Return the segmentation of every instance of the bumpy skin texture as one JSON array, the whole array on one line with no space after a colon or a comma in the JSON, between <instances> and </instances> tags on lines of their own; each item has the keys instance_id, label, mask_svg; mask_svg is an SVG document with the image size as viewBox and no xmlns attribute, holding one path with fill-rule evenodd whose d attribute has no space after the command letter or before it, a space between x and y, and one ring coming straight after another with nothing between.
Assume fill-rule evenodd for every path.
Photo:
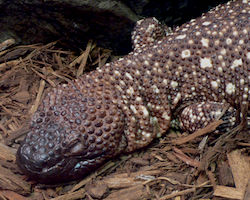
<instances>
[{"instance_id":1,"label":"bumpy skin texture","mask_svg":"<svg viewBox=\"0 0 250 200\"><path fill-rule=\"evenodd\" d=\"M233 107L229 107L229 105L224 103L212 102L198 102L200 103L195 103L188 106L183 109L179 116L179 120L180 122L179 126L184 130L191 132L193 132L199 129L203 128L213 121L221 119L224 123L217 127L217 132L224 132L228 131L234 127L236 126L236 111Z\"/></svg>"},{"instance_id":2,"label":"bumpy skin texture","mask_svg":"<svg viewBox=\"0 0 250 200\"><path fill-rule=\"evenodd\" d=\"M146 146L156 137L160 136L168 130L172 116L180 107L185 108L179 116L183 115L183 125L191 131L204 126L205 122L218 117L224 107L229 105L241 112L241 125L245 124L249 110L249 84L250 74L249 31L250 27L249 18L250 4L245 0L242 0L219 6L201 17L178 28L172 33L164 38L160 32L152 36L155 41L145 42L145 38L151 37L144 35L156 27L151 25L146 27L145 23L139 22L136 27L137 31L144 30L143 34L133 33L135 50L127 56L93 71L70 83L53 89L43 101L38 110L32 118L30 130L17 153L17 162L21 169L28 175L41 182L57 182L79 178L93 170L106 160L123 152L130 152ZM202 105L213 107L214 103L219 104L212 109L210 114L205 113ZM198 119L198 112L203 112L203 115L208 117ZM191 115L187 114L190 110L197 114Z\"/></svg>"},{"instance_id":3,"label":"bumpy skin texture","mask_svg":"<svg viewBox=\"0 0 250 200\"><path fill-rule=\"evenodd\" d=\"M148 18L140 20L136 23L136 25L133 32L132 33L132 37L133 49L134 49L133 53L137 51L138 50L139 51L144 48L154 44L157 40L160 40L165 36L169 35L172 31L169 27L161 25L157 19L155 18Z\"/></svg>"}]
</instances>

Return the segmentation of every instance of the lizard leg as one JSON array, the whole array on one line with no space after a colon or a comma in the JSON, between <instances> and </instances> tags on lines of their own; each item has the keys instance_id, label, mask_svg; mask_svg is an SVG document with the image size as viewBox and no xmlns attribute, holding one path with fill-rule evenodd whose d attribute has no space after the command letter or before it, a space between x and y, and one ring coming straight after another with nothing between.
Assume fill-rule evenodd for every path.
<instances>
[{"instance_id":1,"label":"lizard leg","mask_svg":"<svg viewBox=\"0 0 250 200\"><path fill-rule=\"evenodd\" d=\"M172 32L171 28L161 24L156 18L152 17L153 18L148 18L137 21L133 32L132 33L132 38L133 48L135 51L141 49L142 49L153 44L161 39L165 36Z\"/></svg>"},{"instance_id":2,"label":"lizard leg","mask_svg":"<svg viewBox=\"0 0 250 200\"><path fill-rule=\"evenodd\" d=\"M161 98L156 95L150 95L156 90L158 95L163 88L157 89L153 87L147 88L147 92L136 82L131 82L130 84L124 85L123 90L126 90L127 95L123 95L121 106L120 106L125 116L125 122L126 126L124 130L125 137L127 138L127 145L125 152L130 152L140 148L144 147L150 143L154 138L159 137L168 129L170 124L171 116L170 108L166 99ZM117 87L118 91L123 89L118 86ZM146 85L146 82L143 83Z\"/></svg>"},{"instance_id":3,"label":"lizard leg","mask_svg":"<svg viewBox=\"0 0 250 200\"><path fill-rule=\"evenodd\" d=\"M206 127L207 125L215 120L219 120L219 119L223 120L223 122L216 130L223 132L227 131L232 128L235 127L236 121L236 112L233 108L226 104L215 102L200 102L188 106L184 108L179 116L180 126L180 128L184 130L189 132L193 132L199 129Z\"/></svg>"}]
</instances>

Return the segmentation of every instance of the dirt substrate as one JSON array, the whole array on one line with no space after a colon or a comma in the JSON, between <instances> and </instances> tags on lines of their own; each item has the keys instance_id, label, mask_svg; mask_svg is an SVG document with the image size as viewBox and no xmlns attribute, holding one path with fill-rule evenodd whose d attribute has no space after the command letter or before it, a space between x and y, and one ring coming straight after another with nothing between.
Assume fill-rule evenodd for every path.
<instances>
[{"instance_id":1,"label":"dirt substrate","mask_svg":"<svg viewBox=\"0 0 250 200\"><path fill-rule=\"evenodd\" d=\"M66 83L95 68L103 65L114 58L109 50L98 48L92 41L78 54L61 48L60 42L55 42L45 45L37 44L10 48L3 50L7 42L0 45L0 80L0 199L21 200L27 199L34 200L50 199L57 200L90 199L121 199L126 200L149 199L181 199L250 199L250 159L249 155L250 149L250 135L245 131L236 134L232 132L223 134L210 132L222 122L217 120L209 126L192 134L183 133L172 129L168 131L164 137L156 140L148 147L128 155L123 155L108 162L88 176L74 182L48 186L39 184L22 174L15 162L15 154L18 147L28 129L28 122L31 116L36 110L41 100L50 88L62 83Z\"/></svg>"}]
</instances>

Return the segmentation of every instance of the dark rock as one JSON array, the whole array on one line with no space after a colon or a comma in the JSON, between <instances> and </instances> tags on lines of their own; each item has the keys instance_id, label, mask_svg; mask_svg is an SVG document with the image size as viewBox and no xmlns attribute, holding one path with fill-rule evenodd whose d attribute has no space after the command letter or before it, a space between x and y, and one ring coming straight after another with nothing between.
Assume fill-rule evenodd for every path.
<instances>
[{"instance_id":1,"label":"dark rock","mask_svg":"<svg viewBox=\"0 0 250 200\"><path fill-rule=\"evenodd\" d=\"M28 44L41 42L45 43L60 39L71 48L79 48L84 47L85 43L90 39L96 40L99 45L106 48L112 49L118 54L125 54L131 50L130 34L135 22L140 18L154 16L169 26L179 25L195 17L199 16L202 12L206 12L209 8L227 0L219 0L215 1L205 0L149 0L125 0L121 1L117 0L49 0L22 0L18 1L12 0L0 0L0 42L10 38L15 39L17 43Z\"/></svg>"}]
</instances>

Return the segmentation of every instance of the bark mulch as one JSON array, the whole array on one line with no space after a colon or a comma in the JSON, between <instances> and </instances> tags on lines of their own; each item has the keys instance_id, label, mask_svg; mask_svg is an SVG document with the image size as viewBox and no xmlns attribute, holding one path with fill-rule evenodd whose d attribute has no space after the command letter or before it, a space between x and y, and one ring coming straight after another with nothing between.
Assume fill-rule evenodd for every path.
<instances>
[{"instance_id":1,"label":"bark mulch","mask_svg":"<svg viewBox=\"0 0 250 200\"><path fill-rule=\"evenodd\" d=\"M250 143L249 130L238 133L216 133L212 132L222 121L216 121L206 127L191 134L184 133L178 130L171 129L161 138L157 139L146 148L127 155L122 155L108 162L97 170L77 181L55 185L44 185L31 180L20 171L15 162L15 155L18 147L28 129L28 124L30 117L36 110L41 100L45 96L48 89L62 83L65 83L80 76L84 73L104 64L109 61L114 59L110 51L98 47L90 40L87 46L78 53L63 49L59 42L53 42L45 45L39 44L11 47L12 39L0 44L0 199L19 200L41 200L45 199L62 200L87 199L123 199L127 200L148 199L164 200L169 199L181 200L188 199L246 199L250 199Z\"/></svg>"}]
</instances>

